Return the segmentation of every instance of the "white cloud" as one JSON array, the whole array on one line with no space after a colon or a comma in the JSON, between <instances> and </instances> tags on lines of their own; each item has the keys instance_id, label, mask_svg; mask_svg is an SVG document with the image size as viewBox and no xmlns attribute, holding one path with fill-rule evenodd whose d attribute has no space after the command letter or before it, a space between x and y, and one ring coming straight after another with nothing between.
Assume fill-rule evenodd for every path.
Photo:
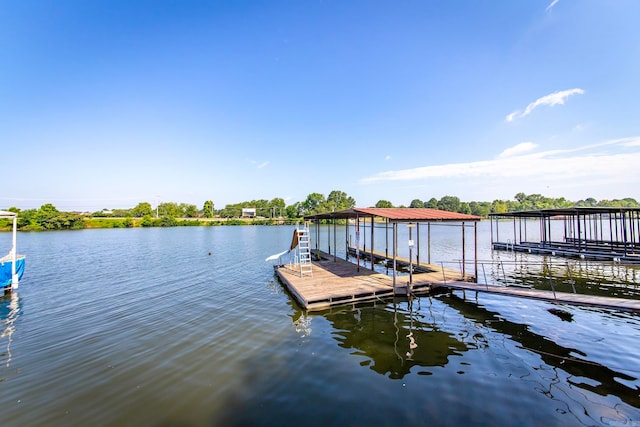
<instances>
[{"instance_id":1,"label":"white cloud","mask_svg":"<svg viewBox=\"0 0 640 427\"><path fill-rule=\"evenodd\" d=\"M579 183L585 179L595 180L599 182L624 182L626 185L638 181L637 166L640 162L640 137L634 137L607 141L571 149L531 152L538 146L530 142L521 143L504 151L493 160L481 160L473 162L426 166L409 169L382 172L359 180L364 184L392 181L414 181L432 179L488 179L500 179L506 184L523 181L537 182L543 180L565 185Z\"/></svg>"},{"instance_id":2,"label":"white cloud","mask_svg":"<svg viewBox=\"0 0 640 427\"><path fill-rule=\"evenodd\" d=\"M249 162L253 165L255 165L257 169L261 169L265 167L270 163L269 161L265 161L261 163L257 163L259 162L255 160L250 160Z\"/></svg>"},{"instance_id":3,"label":"white cloud","mask_svg":"<svg viewBox=\"0 0 640 427\"><path fill-rule=\"evenodd\" d=\"M558 105L563 105L568 97L575 94L585 94L584 90L580 88L574 88L572 89L555 92L537 99L526 107L524 111L517 110L507 115L504 121L511 122L517 119L522 118L528 115L536 108L543 105L553 106Z\"/></svg>"},{"instance_id":4,"label":"white cloud","mask_svg":"<svg viewBox=\"0 0 640 427\"><path fill-rule=\"evenodd\" d=\"M559 1L560 0L552 0L552 2L546 7L545 12L547 12L551 10Z\"/></svg>"},{"instance_id":5,"label":"white cloud","mask_svg":"<svg viewBox=\"0 0 640 427\"><path fill-rule=\"evenodd\" d=\"M588 128L588 124L584 124L580 123L581 124L577 124L572 130L575 132L580 132L584 131Z\"/></svg>"},{"instance_id":6,"label":"white cloud","mask_svg":"<svg viewBox=\"0 0 640 427\"><path fill-rule=\"evenodd\" d=\"M520 112L519 111L515 111L506 116L505 120L508 122L512 122L517 116Z\"/></svg>"},{"instance_id":7,"label":"white cloud","mask_svg":"<svg viewBox=\"0 0 640 427\"><path fill-rule=\"evenodd\" d=\"M390 155L386 155L384 159L386 161L390 160L391 158L391 156Z\"/></svg>"},{"instance_id":8,"label":"white cloud","mask_svg":"<svg viewBox=\"0 0 640 427\"><path fill-rule=\"evenodd\" d=\"M539 146L532 142L523 142L504 150L503 152L498 155L498 158L505 158L510 157L533 150Z\"/></svg>"},{"instance_id":9,"label":"white cloud","mask_svg":"<svg viewBox=\"0 0 640 427\"><path fill-rule=\"evenodd\" d=\"M618 140L616 141L618 142L622 145L626 147L640 147L640 137L636 137L638 138L626 138Z\"/></svg>"}]
</instances>

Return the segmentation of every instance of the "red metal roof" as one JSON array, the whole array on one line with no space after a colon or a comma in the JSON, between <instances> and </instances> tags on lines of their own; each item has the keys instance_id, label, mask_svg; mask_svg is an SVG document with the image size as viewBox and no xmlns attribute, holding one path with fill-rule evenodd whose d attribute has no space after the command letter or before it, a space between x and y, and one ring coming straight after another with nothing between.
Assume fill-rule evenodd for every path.
<instances>
[{"instance_id":1,"label":"red metal roof","mask_svg":"<svg viewBox=\"0 0 640 427\"><path fill-rule=\"evenodd\" d=\"M478 216L427 208L353 208L347 210L337 211L305 216L306 220L323 219L332 219L337 218L342 219L346 218L367 217L377 217L386 218L393 221L415 221L419 222L440 221L449 221L453 222L470 221L480 221L482 218Z\"/></svg>"}]
</instances>

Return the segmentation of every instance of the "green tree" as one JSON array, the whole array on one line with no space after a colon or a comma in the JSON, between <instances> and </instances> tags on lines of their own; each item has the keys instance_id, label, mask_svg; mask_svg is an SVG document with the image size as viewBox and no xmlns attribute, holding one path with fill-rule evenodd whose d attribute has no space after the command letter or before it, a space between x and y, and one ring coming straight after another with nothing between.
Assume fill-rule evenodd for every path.
<instances>
[{"instance_id":1,"label":"green tree","mask_svg":"<svg viewBox=\"0 0 640 427\"><path fill-rule=\"evenodd\" d=\"M428 208L434 209L438 209L438 202L436 198L434 197L432 197L429 201L425 202L425 207Z\"/></svg>"},{"instance_id":2,"label":"green tree","mask_svg":"<svg viewBox=\"0 0 640 427\"><path fill-rule=\"evenodd\" d=\"M302 203L302 215L309 215L314 214L319 212L321 207L325 203L325 198L322 194L314 192L308 195L306 199Z\"/></svg>"},{"instance_id":3,"label":"green tree","mask_svg":"<svg viewBox=\"0 0 640 427\"><path fill-rule=\"evenodd\" d=\"M207 200L209 201L205 201L203 207L202 212L204 217L207 218L213 218L215 215L214 208L214 204L212 200Z\"/></svg>"},{"instance_id":4,"label":"green tree","mask_svg":"<svg viewBox=\"0 0 640 427\"><path fill-rule=\"evenodd\" d=\"M179 224L178 223L175 219L175 217L164 216L160 218L158 225L161 227L171 227L176 226Z\"/></svg>"},{"instance_id":5,"label":"green tree","mask_svg":"<svg viewBox=\"0 0 640 427\"><path fill-rule=\"evenodd\" d=\"M331 191L325 202L320 207L319 211L336 211L348 209L352 208L356 205L355 199L349 196L343 191L333 190L335 191Z\"/></svg>"},{"instance_id":6,"label":"green tree","mask_svg":"<svg viewBox=\"0 0 640 427\"><path fill-rule=\"evenodd\" d=\"M458 212L460 205L460 198L453 196L443 196L438 202L438 209L453 212Z\"/></svg>"},{"instance_id":7,"label":"green tree","mask_svg":"<svg viewBox=\"0 0 640 427\"><path fill-rule=\"evenodd\" d=\"M465 214L471 214L471 211L470 204L466 202L461 202L457 211L457 212Z\"/></svg>"},{"instance_id":8,"label":"green tree","mask_svg":"<svg viewBox=\"0 0 640 427\"><path fill-rule=\"evenodd\" d=\"M242 203L238 204L229 204L225 205L225 208L221 209L219 213L221 217L226 218L237 218L241 216L242 209L243 205Z\"/></svg>"},{"instance_id":9,"label":"green tree","mask_svg":"<svg viewBox=\"0 0 640 427\"><path fill-rule=\"evenodd\" d=\"M469 203L469 205L471 212L469 212L473 215L485 217L488 216L491 211L491 204L488 202L476 202L474 201Z\"/></svg>"},{"instance_id":10,"label":"green tree","mask_svg":"<svg viewBox=\"0 0 640 427\"><path fill-rule=\"evenodd\" d=\"M378 208L392 208L394 207L392 203L390 201L384 200L380 200L376 203L375 207Z\"/></svg>"},{"instance_id":11,"label":"green tree","mask_svg":"<svg viewBox=\"0 0 640 427\"><path fill-rule=\"evenodd\" d=\"M287 206L285 210L287 218L292 219L298 218L302 216L302 206L300 202L295 202L294 204Z\"/></svg>"},{"instance_id":12,"label":"green tree","mask_svg":"<svg viewBox=\"0 0 640 427\"><path fill-rule=\"evenodd\" d=\"M17 224L17 228L38 227L36 220L37 210L32 209L22 211L18 217Z\"/></svg>"},{"instance_id":13,"label":"green tree","mask_svg":"<svg viewBox=\"0 0 640 427\"><path fill-rule=\"evenodd\" d=\"M418 199L413 199L410 204L409 207L412 208L423 208L425 207L425 203L422 200Z\"/></svg>"},{"instance_id":14,"label":"green tree","mask_svg":"<svg viewBox=\"0 0 640 427\"><path fill-rule=\"evenodd\" d=\"M269 213L269 217L282 217L285 212L285 207L286 205L284 199L280 198L275 198L268 202Z\"/></svg>"},{"instance_id":15,"label":"green tree","mask_svg":"<svg viewBox=\"0 0 640 427\"><path fill-rule=\"evenodd\" d=\"M158 206L158 213L160 217L177 218L182 217L182 211L179 206L175 203L171 202L167 202L165 203L160 203Z\"/></svg>"},{"instance_id":16,"label":"green tree","mask_svg":"<svg viewBox=\"0 0 640 427\"><path fill-rule=\"evenodd\" d=\"M495 200L492 202L491 209L491 213L504 213L508 211L508 205L506 201L500 200Z\"/></svg>"},{"instance_id":17,"label":"green tree","mask_svg":"<svg viewBox=\"0 0 640 427\"><path fill-rule=\"evenodd\" d=\"M43 228L48 229L55 229L55 221L53 221L53 218L57 217L60 213L54 205L50 204L43 204L37 211L34 219L37 224Z\"/></svg>"},{"instance_id":18,"label":"green tree","mask_svg":"<svg viewBox=\"0 0 640 427\"><path fill-rule=\"evenodd\" d=\"M140 218L146 216L144 215L149 215L150 217L153 213L153 210L150 203L146 202L141 202L132 209L130 213L134 217Z\"/></svg>"},{"instance_id":19,"label":"green tree","mask_svg":"<svg viewBox=\"0 0 640 427\"><path fill-rule=\"evenodd\" d=\"M140 223L141 227L153 227L154 225L154 221L151 216L152 215L144 215Z\"/></svg>"},{"instance_id":20,"label":"green tree","mask_svg":"<svg viewBox=\"0 0 640 427\"><path fill-rule=\"evenodd\" d=\"M186 218L193 218L197 217L198 213L198 210L196 206L192 204L181 203L179 206L181 217Z\"/></svg>"}]
</instances>

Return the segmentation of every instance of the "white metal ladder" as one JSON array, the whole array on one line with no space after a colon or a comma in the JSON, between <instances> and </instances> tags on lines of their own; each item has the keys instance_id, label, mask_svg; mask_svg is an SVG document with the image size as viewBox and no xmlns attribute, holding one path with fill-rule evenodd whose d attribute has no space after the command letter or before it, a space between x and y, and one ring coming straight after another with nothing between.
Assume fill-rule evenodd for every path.
<instances>
[{"instance_id":1,"label":"white metal ladder","mask_svg":"<svg viewBox=\"0 0 640 427\"><path fill-rule=\"evenodd\" d=\"M309 232L308 227L300 228L296 229L298 236L298 256L300 271L300 276L302 277L306 275L313 276L310 245Z\"/></svg>"}]
</instances>

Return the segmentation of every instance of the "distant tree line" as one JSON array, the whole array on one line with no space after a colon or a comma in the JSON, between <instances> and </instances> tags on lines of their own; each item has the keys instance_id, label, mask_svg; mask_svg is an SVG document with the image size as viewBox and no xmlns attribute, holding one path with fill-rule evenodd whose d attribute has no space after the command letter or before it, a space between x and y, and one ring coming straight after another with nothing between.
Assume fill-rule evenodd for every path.
<instances>
[{"instance_id":1,"label":"distant tree line","mask_svg":"<svg viewBox=\"0 0 640 427\"><path fill-rule=\"evenodd\" d=\"M501 200L497 199L492 202L462 202L458 197L452 196L444 196L439 200L432 198L427 201L423 201L419 199L412 200L408 207L413 208L430 208L475 215L485 217L492 213L500 213L518 211L557 208L580 207L625 207L630 208L640 207L640 204L635 199L631 198L598 201L592 198L575 202L568 201L564 197L558 198L551 198L536 194L527 195L524 193L516 193L514 200ZM394 207L388 200L381 200L376 203L375 207Z\"/></svg>"},{"instance_id":2,"label":"distant tree line","mask_svg":"<svg viewBox=\"0 0 640 427\"><path fill-rule=\"evenodd\" d=\"M287 206L283 198L251 200L227 205L217 211L212 200L205 201L201 210L192 204L167 202L158 204L154 210L149 202L142 202L129 209L105 209L90 214L75 212L61 212L52 204L45 204L37 209L21 210L12 206L9 211L18 213L18 228L24 230L47 230L80 229L90 226L95 227L164 227L180 225L190 225L247 224L238 220L242 215L242 208L255 208L258 219L251 223L271 224L278 220L294 221L304 216L318 213L348 209L356 206L356 200L342 191L334 190L326 197L319 193L310 193L305 200ZM513 200L495 200L491 202L463 202L456 196L444 196L440 199L432 198L427 201L413 199L408 206L401 205L396 207L423 208L431 208L486 217L491 213L501 213L513 211L574 207L640 207L639 203L633 198L629 198L599 201L593 198L572 202L563 198L551 198L536 194L517 193ZM395 206L387 200L379 200L374 207L391 208ZM0 220L0 229L7 229L10 225L10 220Z\"/></svg>"}]
</instances>

